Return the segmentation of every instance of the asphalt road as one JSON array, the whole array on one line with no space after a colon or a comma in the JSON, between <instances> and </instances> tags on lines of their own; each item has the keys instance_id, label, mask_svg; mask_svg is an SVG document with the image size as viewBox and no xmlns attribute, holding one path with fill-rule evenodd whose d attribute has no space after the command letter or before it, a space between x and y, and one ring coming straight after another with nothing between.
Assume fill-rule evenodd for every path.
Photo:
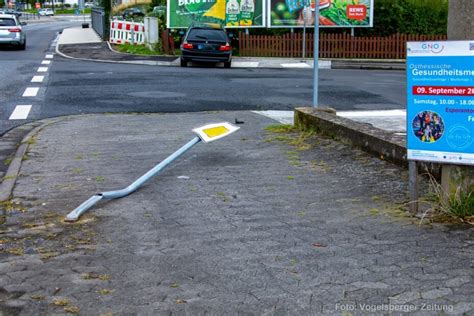
<instances>
[{"instance_id":1,"label":"asphalt road","mask_svg":"<svg viewBox=\"0 0 474 316\"><path fill-rule=\"evenodd\" d=\"M60 29L72 25L70 21L30 25L26 27L28 42L26 52L1 48L0 53L0 67L4 80L0 80L0 135L15 126L33 120L64 115L87 113L132 112L177 112L231 110L290 110L295 107L312 105L312 71L304 69L226 69L210 67L197 67L185 68L88 62L72 60L55 55L44 76L43 82L34 84L30 82L47 53L55 51L51 45ZM352 70L320 70L320 104L342 110L405 109L405 73L396 71ZM10 120L10 115L18 105L32 105L27 119ZM22 97L27 87L40 87L35 97Z\"/></svg>"},{"instance_id":2,"label":"asphalt road","mask_svg":"<svg viewBox=\"0 0 474 316\"><path fill-rule=\"evenodd\" d=\"M66 19L62 21L43 23L28 23L23 29L27 37L27 47L25 51L18 50L14 47L0 47L0 135L10 128L38 118L37 113L32 112L27 120L8 120L16 105L32 104L34 102L35 106L42 106L44 103L44 91L40 91L37 98L33 100L22 97L24 91L26 87L32 86L31 81L47 52L53 52L55 48L51 46L59 31L66 27L77 24L77 22L71 22ZM38 109L33 108L34 112ZM45 78L49 76L46 73Z\"/></svg>"}]
</instances>

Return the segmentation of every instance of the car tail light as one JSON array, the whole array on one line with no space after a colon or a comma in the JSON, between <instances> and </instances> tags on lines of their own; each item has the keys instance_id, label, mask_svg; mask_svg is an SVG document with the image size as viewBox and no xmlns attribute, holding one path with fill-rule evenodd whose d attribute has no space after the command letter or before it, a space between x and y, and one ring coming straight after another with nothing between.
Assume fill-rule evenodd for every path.
<instances>
[{"instance_id":1,"label":"car tail light","mask_svg":"<svg viewBox=\"0 0 474 316\"><path fill-rule=\"evenodd\" d=\"M8 31L13 33L20 32L21 32L21 29L19 28L10 28L12 29L8 29Z\"/></svg>"},{"instance_id":2,"label":"car tail light","mask_svg":"<svg viewBox=\"0 0 474 316\"><path fill-rule=\"evenodd\" d=\"M220 51L230 51L232 47L228 44L224 45L221 45L219 48Z\"/></svg>"},{"instance_id":3,"label":"car tail light","mask_svg":"<svg viewBox=\"0 0 474 316\"><path fill-rule=\"evenodd\" d=\"M186 49L193 49L193 45L188 43L183 43L183 48Z\"/></svg>"}]
</instances>

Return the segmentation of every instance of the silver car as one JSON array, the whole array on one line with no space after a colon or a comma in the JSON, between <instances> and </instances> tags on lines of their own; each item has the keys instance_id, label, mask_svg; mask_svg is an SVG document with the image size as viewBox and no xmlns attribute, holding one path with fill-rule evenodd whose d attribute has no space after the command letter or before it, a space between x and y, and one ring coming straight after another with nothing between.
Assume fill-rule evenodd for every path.
<instances>
[{"instance_id":1,"label":"silver car","mask_svg":"<svg viewBox=\"0 0 474 316\"><path fill-rule=\"evenodd\" d=\"M18 19L15 15L7 14L0 14L0 44L15 45L19 47L19 49L24 50L26 47L26 36L21 27L27 23L22 22L21 24Z\"/></svg>"},{"instance_id":2,"label":"silver car","mask_svg":"<svg viewBox=\"0 0 474 316\"><path fill-rule=\"evenodd\" d=\"M52 9L48 8L38 9L38 14L41 16L54 16L54 11Z\"/></svg>"}]
</instances>

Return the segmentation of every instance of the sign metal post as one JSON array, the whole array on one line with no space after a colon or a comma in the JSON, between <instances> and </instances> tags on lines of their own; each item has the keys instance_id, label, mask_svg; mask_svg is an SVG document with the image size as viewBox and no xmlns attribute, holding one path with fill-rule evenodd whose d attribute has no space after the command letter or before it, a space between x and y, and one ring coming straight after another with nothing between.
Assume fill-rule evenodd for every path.
<instances>
[{"instance_id":1,"label":"sign metal post","mask_svg":"<svg viewBox=\"0 0 474 316\"><path fill-rule=\"evenodd\" d=\"M314 48L313 57L314 61L313 66L313 107L318 109L318 92L319 94L318 87L318 81L319 71L318 67L319 59L319 0L315 0L314 26Z\"/></svg>"}]
</instances>

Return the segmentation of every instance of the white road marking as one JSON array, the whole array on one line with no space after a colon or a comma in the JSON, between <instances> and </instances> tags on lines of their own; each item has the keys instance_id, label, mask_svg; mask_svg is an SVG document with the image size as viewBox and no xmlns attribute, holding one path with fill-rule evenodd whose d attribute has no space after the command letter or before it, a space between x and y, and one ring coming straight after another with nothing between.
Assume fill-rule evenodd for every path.
<instances>
[{"instance_id":1,"label":"white road marking","mask_svg":"<svg viewBox=\"0 0 474 316\"><path fill-rule=\"evenodd\" d=\"M284 68L311 68L313 67L305 63L284 63L280 65Z\"/></svg>"},{"instance_id":2,"label":"white road marking","mask_svg":"<svg viewBox=\"0 0 474 316\"><path fill-rule=\"evenodd\" d=\"M44 57L47 59L53 59L54 55L52 54L48 54Z\"/></svg>"},{"instance_id":3,"label":"white road marking","mask_svg":"<svg viewBox=\"0 0 474 316\"><path fill-rule=\"evenodd\" d=\"M23 97L35 97L37 94L39 90L39 88L37 87L29 87L27 88L26 88L23 94Z\"/></svg>"},{"instance_id":4,"label":"white road marking","mask_svg":"<svg viewBox=\"0 0 474 316\"><path fill-rule=\"evenodd\" d=\"M254 68L258 67L259 63L260 62L253 62L237 61L233 61L232 63L232 67L235 68Z\"/></svg>"},{"instance_id":5,"label":"white road marking","mask_svg":"<svg viewBox=\"0 0 474 316\"><path fill-rule=\"evenodd\" d=\"M37 71L38 72L47 72L48 71L48 67L39 67Z\"/></svg>"},{"instance_id":6,"label":"white road marking","mask_svg":"<svg viewBox=\"0 0 474 316\"><path fill-rule=\"evenodd\" d=\"M49 60L44 60L40 63L43 65L48 65L52 62Z\"/></svg>"},{"instance_id":7,"label":"white road marking","mask_svg":"<svg viewBox=\"0 0 474 316\"><path fill-rule=\"evenodd\" d=\"M33 105L17 105L9 118L9 120L20 120L25 119L27 118L32 106Z\"/></svg>"},{"instance_id":8,"label":"white road marking","mask_svg":"<svg viewBox=\"0 0 474 316\"><path fill-rule=\"evenodd\" d=\"M337 115L358 122L371 124L375 127L388 131L400 133L400 135L405 135L406 129L406 111L402 109L397 110L366 111L345 111L337 112ZM283 124L293 124L294 118L294 111L281 111L269 110L267 111L251 111L254 113L268 117L277 121Z\"/></svg>"},{"instance_id":9,"label":"white road marking","mask_svg":"<svg viewBox=\"0 0 474 316\"><path fill-rule=\"evenodd\" d=\"M252 112L275 120L283 124L289 124L293 125L294 119L294 111L288 111L272 110L268 110L266 111L252 111Z\"/></svg>"},{"instance_id":10,"label":"white road marking","mask_svg":"<svg viewBox=\"0 0 474 316\"><path fill-rule=\"evenodd\" d=\"M398 117L402 116L405 117L406 115L406 111L404 110L380 110L376 111L338 111L336 115L348 118L361 117Z\"/></svg>"},{"instance_id":11,"label":"white road marking","mask_svg":"<svg viewBox=\"0 0 474 316\"><path fill-rule=\"evenodd\" d=\"M31 82L36 83L42 83L44 79L44 76L33 76L32 80L31 81Z\"/></svg>"}]
</instances>

